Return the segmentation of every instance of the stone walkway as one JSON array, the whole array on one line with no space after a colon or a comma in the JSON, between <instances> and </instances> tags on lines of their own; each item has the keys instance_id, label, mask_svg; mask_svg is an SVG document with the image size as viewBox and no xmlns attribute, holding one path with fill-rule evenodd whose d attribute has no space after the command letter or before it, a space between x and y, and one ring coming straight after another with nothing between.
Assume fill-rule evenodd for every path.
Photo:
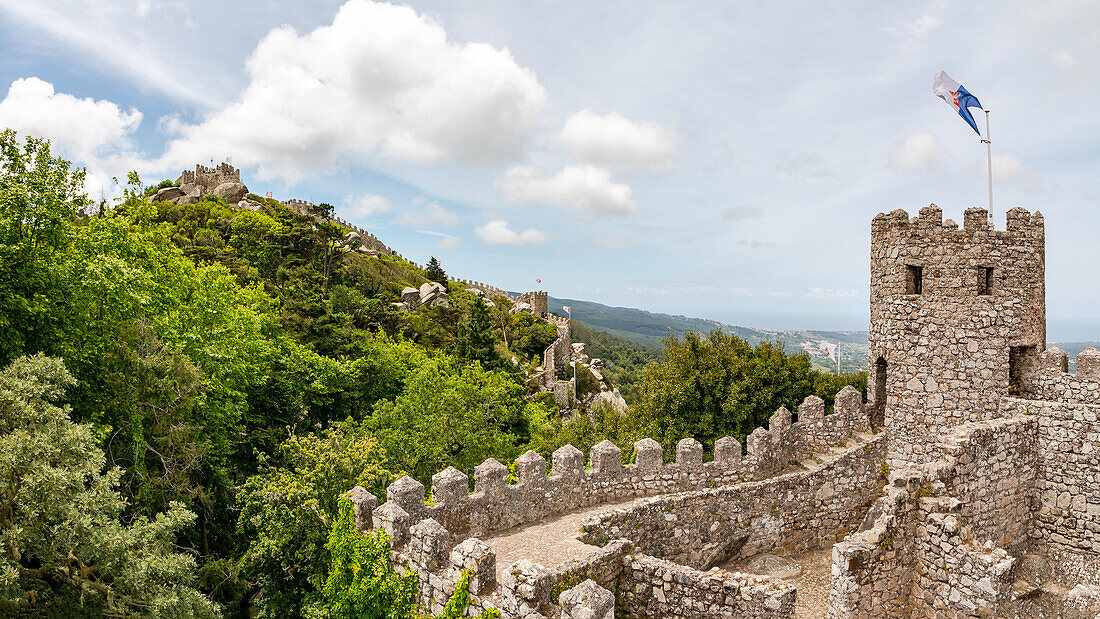
<instances>
[{"instance_id":1,"label":"stone walkway","mask_svg":"<svg viewBox=\"0 0 1100 619\"><path fill-rule=\"evenodd\" d=\"M821 619L826 617L831 581L831 560L832 550L831 546L825 548L774 558L771 564L780 572L798 571L798 573L781 579L797 588L795 615L795 619ZM752 573L759 573L753 569L746 569L747 565L758 563L759 555L755 558L735 560L720 567L729 571L738 571ZM773 578L778 576L772 573Z\"/></svg>"},{"instance_id":2,"label":"stone walkway","mask_svg":"<svg viewBox=\"0 0 1100 619\"><path fill-rule=\"evenodd\" d=\"M505 570L518 559L529 559L548 568L553 568L573 559L585 557L598 548L579 541L581 523L587 517L601 512L631 506L640 499L625 502L600 505L546 518L483 540L496 552L498 582L502 580Z\"/></svg>"}]
</instances>

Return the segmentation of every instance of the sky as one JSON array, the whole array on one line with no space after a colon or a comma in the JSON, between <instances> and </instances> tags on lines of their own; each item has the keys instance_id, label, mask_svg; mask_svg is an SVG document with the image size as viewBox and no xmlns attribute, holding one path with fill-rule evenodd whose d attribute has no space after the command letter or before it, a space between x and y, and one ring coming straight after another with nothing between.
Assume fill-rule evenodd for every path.
<instances>
[{"instance_id":1,"label":"sky","mask_svg":"<svg viewBox=\"0 0 1100 619\"><path fill-rule=\"evenodd\" d=\"M518 291L545 289L549 294L763 328L867 329L869 229L874 214L901 208L911 213L933 202L958 223L966 207L987 205L986 152L977 135L931 90L933 74L944 69L991 110L996 226L1015 205L1043 212L1046 221L1048 340L1100 340L1100 270L1095 269L1100 209L1100 3L1091 0L970 2L519 2L515 0L413 3L106 0L100 2L0 0L0 125L52 139L55 150L87 169L91 197L118 195L113 179L136 169L148 185L203 163L231 160L252 192L335 204L337 212L418 263L437 256L448 273Z\"/></svg>"}]
</instances>

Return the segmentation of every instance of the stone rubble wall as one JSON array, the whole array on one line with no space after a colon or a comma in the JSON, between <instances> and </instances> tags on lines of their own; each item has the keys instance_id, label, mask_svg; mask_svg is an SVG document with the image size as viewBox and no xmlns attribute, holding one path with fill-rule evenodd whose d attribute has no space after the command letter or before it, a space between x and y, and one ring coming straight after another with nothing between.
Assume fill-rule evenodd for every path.
<instances>
[{"instance_id":1,"label":"stone rubble wall","mask_svg":"<svg viewBox=\"0 0 1100 619\"><path fill-rule=\"evenodd\" d=\"M631 540L639 551L681 564L706 569L736 556L751 556L760 552L793 553L830 545L857 526L882 487L882 466L885 460L887 436L881 434L862 443L849 447L818 469L793 472L766 480L651 498L629 507L606 512L586 519L583 524L582 542L599 545L603 540L623 538Z\"/></svg>"},{"instance_id":2,"label":"stone rubble wall","mask_svg":"<svg viewBox=\"0 0 1100 619\"><path fill-rule=\"evenodd\" d=\"M892 436L891 459L917 463L929 460L940 437L956 425L997 417L1000 398L1009 394L1009 347L1032 347L1036 355L1045 348L1045 234L1042 214L1015 207L1006 213L1006 230L990 230L987 211L977 208L966 209L962 230L951 220L944 222L941 209L932 204L911 220L903 209L876 216L871 226L870 360L869 379L875 380L875 362L881 357L887 364L885 391L885 424ZM922 293L909 294L910 266L921 268ZM978 294L983 268L994 268L991 294Z\"/></svg>"},{"instance_id":3,"label":"stone rubble wall","mask_svg":"<svg viewBox=\"0 0 1100 619\"><path fill-rule=\"evenodd\" d=\"M1011 611L1016 560L1001 545L1006 542L1019 548L1021 532L1026 530L1035 480L1038 421L1028 415L962 425L951 432L940 446L941 457L927 464L907 466L892 472L882 497L875 502L858 531L833 547L833 576L828 615L832 618L865 617L987 617Z\"/></svg>"},{"instance_id":4,"label":"stone rubble wall","mask_svg":"<svg viewBox=\"0 0 1100 619\"><path fill-rule=\"evenodd\" d=\"M1025 377L1023 390L1018 396L1031 400L1043 400L1073 403L1100 404L1100 351L1090 347L1079 353L1076 359L1077 373L1067 372L1068 360L1066 353L1057 347L1052 347L1043 352L1031 373Z\"/></svg>"},{"instance_id":5,"label":"stone rubble wall","mask_svg":"<svg viewBox=\"0 0 1100 619\"><path fill-rule=\"evenodd\" d=\"M679 442L674 462L665 464L662 446L652 438L635 442L635 463L623 465L621 449L606 439L592 448L587 469L582 452L569 444L552 453L552 468L548 476L547 460L532 450L524 454L515 463L516 484L508 484L509 468L492 458L474 468L474 493L469 492L469 477L451 466L432 477L432 505L426 507L424 485L405 476L387 488L387 503L377 509L400 514L403 530L390 533L401 535L422 519L433 518L448 530L457 542L472 536L484 536L575 509L641 497L728 485L770 477L802 454L790 447L821 441L800 436L825 431L832 441L835 426L850 428L867 424L858 392L849 386L836 395L836 413L823 417L825 423L790 422L790 413L781 408L773 417L770 431L760 427L747 438L748 450L743 458L741 444L730 436L715 442L713 461L703 462L703 445L691 438ZM821 399L810 395L798 409L821 408Z\"/></svg>"},{"instance_id":6,"label":"stone rubble wall","mask_svg":"<svg viewBox=\"0 0 1100 619\"><path fill-rule=\"evenodd\" d=\"M618 584L620 609L627 618L674 617L688 619L708 619L716 617L733 617L751 619L775 619L793 617L796 592L793 586L781 580L773 580L768 577L716 570L704 572L665 560L641 554L636 554L628 557Z\"/></svg>"},{"instance_id":7,"label":"stone rubble wall","mask_svg":"<svg viewBox=\"0 0 1100 619\"><path fill-rule=\"evenodd\" d=\"M1021 554L1028 544L1028 532L1032 518L1032 502L1036 488L1038 421L1035 417L1013 417L973 423L945 438L941 449L954 466L953 475L945 482L950 495L960 500L959 514L982 544L991 540L996 546L1006 548L1015 555Z\"/></svg>"},{"instance_id":8,"label":"stone rubble wall","mask_svg":"<svg viewBox=\"0 0 1100 619\"><path fill-rule=\"evenodd\" d=\"M1055 580L1068 586L1078 583L1100 585L1100 479L1096 473L1100 468L1100 404L1006 398L1002 405L1005 414L1024 414L1037 421L1037 468L1033 518L1030 529L1030 538L1035 549L1050 559Z\"/></svg>"},{"instance_id":9,"label":"stone rubble wall","mask_svg":"<svg viewBox=\"0 0 1100 619\"><path fill-rule=\"evenodd\" d=\"M567 319L564 323L554 321L558 330L557 337L545 350L543 354L542 372L540 376L541 388L546 389L552 389L556 380L556 373L558 369L567 367L571 359L571 329Z\"/></svg>"}]
</instances>

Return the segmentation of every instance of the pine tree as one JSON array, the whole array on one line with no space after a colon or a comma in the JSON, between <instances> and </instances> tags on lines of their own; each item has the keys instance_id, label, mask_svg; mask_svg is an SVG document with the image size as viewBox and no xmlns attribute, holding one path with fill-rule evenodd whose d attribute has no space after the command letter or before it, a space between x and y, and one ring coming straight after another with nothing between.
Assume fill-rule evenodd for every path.
<instances>
[{"instance_id":1,"label":"pine tree","mask_svg":"<svg viewBox=\"0 0 1100 619\"><path fill-rule=\"evenodd\" d=\"M433 256L429 261L426 270L426 276L429 280L445 284L447 281L447 276L437 259Z\"/></svg>"},{"instance_id":2,"label":"pine tree","mask_svg":"<svg viewBox=\"0 0 1100 619\"><path fill-rule=\"evenodd\" d=\"M460 357L468 360L480 362L485 369L493 369L500 366L501 360L495 348L492 317L487 306L482 299L477 297L471 309L469 320L462 328L458 352Z\"/></svg>"}]
</instances>

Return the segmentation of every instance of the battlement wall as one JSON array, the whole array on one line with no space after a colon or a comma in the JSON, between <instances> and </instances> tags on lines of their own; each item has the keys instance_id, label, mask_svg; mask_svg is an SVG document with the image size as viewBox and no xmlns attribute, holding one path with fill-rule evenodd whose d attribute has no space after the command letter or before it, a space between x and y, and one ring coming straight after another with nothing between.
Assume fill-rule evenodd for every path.
<instances>
[{"instance_id":1,"label":"battlement wall","mask_svg":"<svg viewBox=\"0 0 1100 619\"><path fill-rule=\"evenodd\" d=\"M882 497L875 502L859 530L834 546L829 618L937 616L978 617L1011 616L1016 559L1002 547L1006 544L1023 551L1034 489L1037 420L1028 416L1015 417L966 424L951 431L939 446L942 457L926 464L906 466L891 472Z\"/></svg>"},{"instance_id":2,"label":"battlement wall","mask_svg":"<svg viewBox=\"0 0 1100 619\"><path fill-rule=\"evenodd\" d=\"M999 399L1009 393L1015 359L1025 363L1045 347L1045 235L1042 215L1015 208L1007 212L1005 230L990 229L985 209L967 209L961 230L953 221L943 221L940 208L932 204L911 220L902 209L876 216L871 228L870 367L872 408L878 410L892 436L891 459L915 462L927 461L938 437L962 423L993 418L998 414Z\"/></svg>"},{"instance_id":3,"label":"battlement wall","mask_svg":"<svg viewBox=\"0 0 1100 619\"><path fill-rule=\"evenodd\" d=\"M799 471L760 481L651 498L632 506L603 513L584 520L582 541L597 543L604 539L623 538L630 540L640 552L704 570L737 556L750 556L763 552L798 552L830 545L857 525L882 486L881 472L886 452L886 436L881 434L863 443L848 448L816 470Z\"/></svg>"},{"instance_id":4,"label":"battlement wall","mask_svg":"<svg viewBox=\"0 0 1100 619\"><path fill-rule=\"evenodd\" d=\"M730 436L715 441L713 461L703 462L703 445L693 439L683 439L677 446L675 463L665 463L660 442L646 438L634 444L635 464L623 464L621 448L606 440L591 448L590 468L585 468L583 452L568 444L552 454L552 474L548 475L546 458L530 450L515 462L516 484L508 484L508 467L491 458L474 469L475 485L471 494L467 474L450 467L432 477L432 505L425 505L425 487L406 475L387 488L387 503L377 509L398 515L398 528L388 532L397 539L403 539L409 527L426 518L432 518L446 528L456 541L500 532L556 513L638 497L726 485L769 477L793 459L804 456L796 446L817 443L816 439L797 438L801 434L824 431L833 436L836 427L848 429L867 424L858 391L848 386L837 395L837 413L823 417L826 422L819 426L802 421L790 425L790 413L780 408L770 429L758 428L747 439L747 453L743 458L740 442ZM798 410L817 407L821 400L811 395Z\"/></svg>"},{"instance_id":5,"label":"battlement wall","mask_svg":"<svg viewBox=\"0 0 1100 619\"><path fill-rule=\"evenodd\" d=\"M210 167L196 164L194 171L184 170L176 181L185 195L190 195L194 186L200 186L210 190L226 182L240 182L240 172L231 165L223 162L214 167Z\"/></svg>"},{"instance_id":6,"label":"battlement wall","mask_svg":"<svg viewBox=\"0 0 1100 619\"><path fill-rule=\"evenodd\" d=\"M1100 466L1100 403L1082 401L1081 394L1095 399L1095 392L1082 386L1092 381L1087 379L1081 383L1065 381L1073 397L1062 400L1042 400L1006 397L1002 404L1005 415L1027 415L1037 423L1037 458L1033 504L1034 515L1029 532L1032 544L1048 557L1055 568L1053 574L1058 582L1070 586L1079 582L1100 586L1100 504L1100 479L1096 476Z\"/></svg>"},{"instance_id":7,"label":"battlement wall","mask_svg":"<svg viewBox=\"0 0 1100 619\"><path fill-rule=\"evenodd\" d=\"M571 329L568 319L563 323L554 321L558 329L557 338L544 350L542 364L543 371L540 377L543 388L550 388L556 381L556 371L569 365L572 356L571 339Z\"/></svg>"},{"instance_id":8,"label":"battlement wall","mask_svg":"<svg viewBox=\"0 0 1100 619\"><path fill-rule=\"evenodd\" d=\"M1100 351L1090 347L1079 353L1076 359L1076 373L1068 373L1068 358L1066 353L1057 347L1051 347L1043 352L1021 377L1021 384L1016 395L1027 399L1059 401L1069 403L1100 404Z\"/></svg>"}]
</instances>

